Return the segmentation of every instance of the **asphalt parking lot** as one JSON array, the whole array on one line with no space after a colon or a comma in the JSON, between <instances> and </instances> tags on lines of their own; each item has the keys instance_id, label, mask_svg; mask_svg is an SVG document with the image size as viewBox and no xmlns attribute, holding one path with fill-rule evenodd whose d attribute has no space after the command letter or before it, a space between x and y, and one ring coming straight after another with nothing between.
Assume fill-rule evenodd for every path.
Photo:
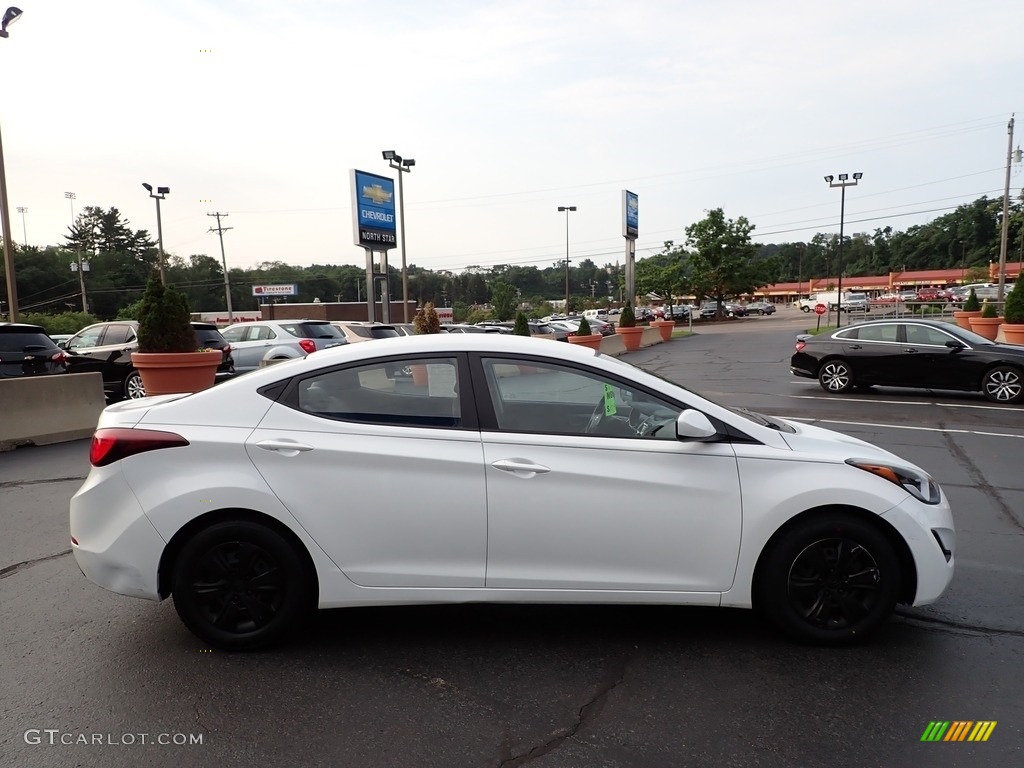
<instances>
[{"instance_id":1,"label":"asphalt parking lot","mask_svg":"<svg viewBox=\"0 0 1024 768\"><path fill-rule=\"evenodd\" d=\"M631 353L625 359L728 404L805 420L877 443L921 465L936 477L951 500L958 527L957 575L949 591L934 606L904 609L867 645L832 650L793 645L745 611L662 607L456 606L323 611L300 639L286 647L255 654L227 654L206 649L181 625L170 602L158 605L110 594L83 579L68 551L67 504L88 470L86 441L0 453L0 596L5 636L0 648L3 726L0 730L0 766L402 766L588 766L983 766L1024 764L1024 698L1020 694L1024 648L1024 408L991 405L978 395L880 389L847 397L827 396L814 381L792 377L787 369L795 334L815 320L788 308L775 315L695 327L695 336ZM933 721L997 721L987 743L921 742L923 731Z\"/></svg>"}]
</instances>

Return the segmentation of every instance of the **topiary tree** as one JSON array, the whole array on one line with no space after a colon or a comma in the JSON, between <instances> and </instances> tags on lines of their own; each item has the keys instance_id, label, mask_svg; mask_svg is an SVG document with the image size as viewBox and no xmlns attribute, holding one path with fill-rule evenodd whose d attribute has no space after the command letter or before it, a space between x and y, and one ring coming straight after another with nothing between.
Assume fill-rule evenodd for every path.
<instances>
[{"instance_id":1,"label":"topiary tree","mask_svg":"<svg viewBox=\"0 0 1024 768\"><path fill-rule=\"evenodd\" d=\"M428 302L421 311L417 312L413 322L414 330L415 334L419 335L424 334L437 334L441 332L440 327L440 321L433 302Z\"/></svg>"},{"instance_id":2,"label":"topiary tree","mask_svg":"<svg viewBox=\"0 0 1024 768\"><path fill-rule=\"evenodd\" d=\"M1007 295L1004 307L1004 322L1008 324L1024 324L1024 289L1021 288L1022 284L1022 280L1019 276L1013 288Z\"/></svg>"},{"instance_id":3,"label":"topiary tree","mask_svg":"<svg viewBox=\"0 0 1024 768\"><path fill-rule=\"evenodd\" d=\"M630 302L627 302L621 311L618 323L619 327L627 328L628 327L636 327L636 317Z\"/></svg>"},{"instance_id":4,"label":"topiary tree","mask_svg":"<svg viewBox=\"0 0 1024 768\"><path fill-rule=\"evenodd\" d=\"M977 311L981 309L981 305L974 288L973 287L970 291L968 296L964 303L963 308L964 311Z\"/></svg>"},{"instance_id":5,"label":"topiary tree","mask_svg":"<svg viewBox=\"0 0 1024 768\"><path fill-rule=\"evenodd\" d=\"M525 314L521 311L516 313L513 331L513 335L526 336L531 336L528 320Z\"/></svg>"},{"instance_id":6,"label":"topiary tree","mask_svg":"<svg viewBox=\"0 0 1024 768\"><path fill-rule=\"evenodd\" d=\"M143 353L173 353L196 352L197 342L194 331L190 323L190 311L186 297L172 286L168 287L164 286L158 273L154 272L150 277L144 294L138 305L138 350Z\"/></svg>"},{"instance_id":7,"label":"topiary tree","mask_svg":"<svg viewBox=\"0 0 1024 768\"><path fill-rule=\"evenodd\" d=\"M594 335L587 319L584 315L580 320L575 336L585 336Z\"/></svg>"},{"instance_id":8,"label":"topiary tree","mask_svg":"<svg viewBox=\"0 0 1024 768\"><path fill-rule=\"evenodd\" d=\"M981 313L981 318L995 318L999 316L995 305L986 299L982 306Z\"/></svg>"}]
</instances>

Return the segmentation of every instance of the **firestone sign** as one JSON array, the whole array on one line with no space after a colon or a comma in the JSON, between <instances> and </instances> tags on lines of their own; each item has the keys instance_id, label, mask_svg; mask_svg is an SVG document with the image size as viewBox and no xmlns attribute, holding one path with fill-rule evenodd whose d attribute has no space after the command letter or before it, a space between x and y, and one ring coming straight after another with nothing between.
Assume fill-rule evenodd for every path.
<instances>
[{"instance_id":1,"label":"firestone sign","mask_svg":"<svg viewBox=\"0 0 1024 768\"><path fill-rule=\"evenodd\" d=\"M275 285L256 285L252 286L252 295L257 297L266 296L270 297L277 296L290 296L297 295L297 284L277 284Z\"/></svg>"},{"instance_id":2,"label":"firestone sign","mask_svg":"<svg viewBox=\"0 0 1024 768\"><path fill-rule=\"evenodd\" d=\"M394 181L389 178L353 169L351 175L353 220L355 241L356 245L374 251L384 251L397 246L397 232Z\"/></svg>"}]
</instances>

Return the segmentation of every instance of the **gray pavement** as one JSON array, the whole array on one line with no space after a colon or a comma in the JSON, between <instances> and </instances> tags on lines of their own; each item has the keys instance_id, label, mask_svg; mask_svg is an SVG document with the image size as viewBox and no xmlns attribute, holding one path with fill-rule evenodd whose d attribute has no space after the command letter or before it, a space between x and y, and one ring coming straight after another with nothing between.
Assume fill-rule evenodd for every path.
<instances>
[{"instance_id":1,"label":"gray pavement","mask_svg":"<svg viewBox=\"0 0 1024 768\"><path fill-rule=\"evenodd\" d=\"M793 645L744 611L660 607L452 606L324 611L287 647L253 655L210 652L182 627L170 603L159 605L112 595L84 580L68 553L67 502L88 470L86 441L0 453L0 609L5 633L0 649L0 766L446 766L921 766L1021 765L1024 761L1024 699L1020 694L1024 648L1024 477L1020 470L1024 409L991 406L976 396L882 390L849 398L827 397L813 381L793 379L787 371L794 335L809 319L786 310L775 316L700 327L696 336L629 354L623 358L730 404L805 419L870 440L919 463L935 475L952 500L959 533L958 574L948 594L934 606L902 611L872 642L859 647L830 650ZM920 743L926 725L937 720L996 720L998 724L986 743ZM161 734L203 742L184 746L152 744Z\"/></svg>"}]
</instances>

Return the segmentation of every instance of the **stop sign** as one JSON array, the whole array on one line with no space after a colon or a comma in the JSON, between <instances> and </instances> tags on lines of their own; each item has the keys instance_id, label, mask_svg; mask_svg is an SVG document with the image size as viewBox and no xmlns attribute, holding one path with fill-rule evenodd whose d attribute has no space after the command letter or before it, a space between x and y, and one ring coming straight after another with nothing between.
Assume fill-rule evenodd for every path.
<instances>
[{"instance_id":1,"label":"stop sign","mask_svg":"<svg viewBox=\"0 0 1024 768\"><path fill-rule=\"evenodd\" d=\"M821 315L826 313L827 309L826 304L819 303L814 306L814 311L817 315Z\"/></svg>"}]
</instances>

